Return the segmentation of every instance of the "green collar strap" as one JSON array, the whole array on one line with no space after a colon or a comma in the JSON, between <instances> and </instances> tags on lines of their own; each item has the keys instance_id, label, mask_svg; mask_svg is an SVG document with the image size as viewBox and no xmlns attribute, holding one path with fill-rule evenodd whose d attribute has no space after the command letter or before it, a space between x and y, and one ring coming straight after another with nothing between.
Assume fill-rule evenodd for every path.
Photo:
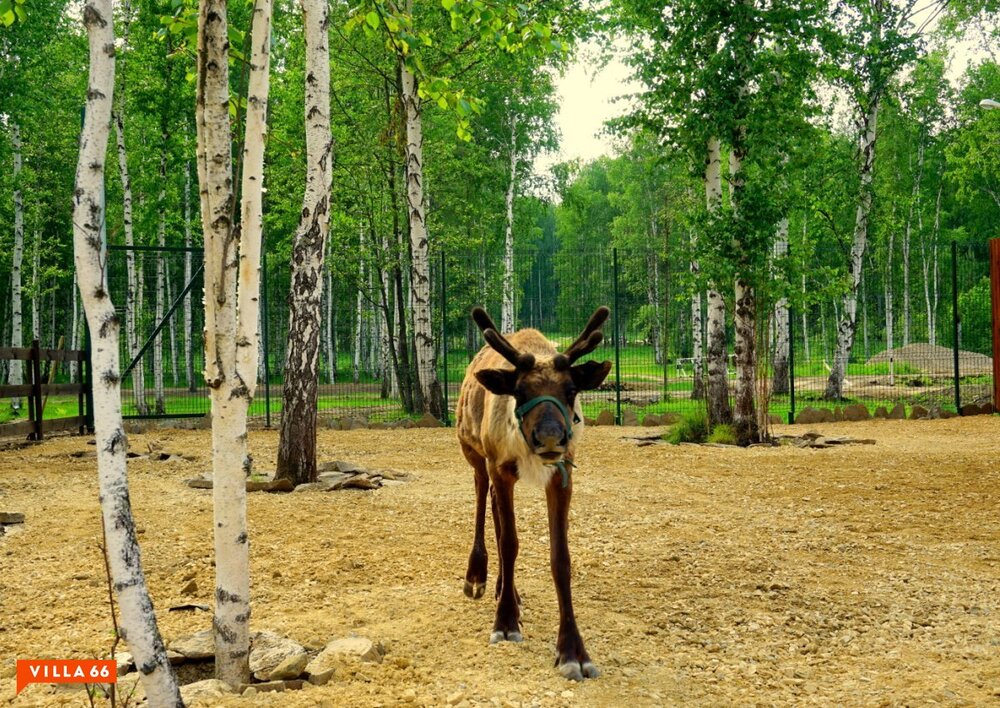
<instances>
[{"instance_id":1,"label":"green collar strap","mask_svg":"<svg viewBox=\"0 0 1000 708\"><path fill-rule=\"evenodd\" d=\"M572 420L566 407L563 402L552 396L539 396L530 400L515 409L515 414L520 428L524 416L535 407L543 403L548 402L554 404L561 413L567 425L567 437L571 439L573 434L573 425L580 422L579 417L574 413Z\"/></svg>"}]
</instances>

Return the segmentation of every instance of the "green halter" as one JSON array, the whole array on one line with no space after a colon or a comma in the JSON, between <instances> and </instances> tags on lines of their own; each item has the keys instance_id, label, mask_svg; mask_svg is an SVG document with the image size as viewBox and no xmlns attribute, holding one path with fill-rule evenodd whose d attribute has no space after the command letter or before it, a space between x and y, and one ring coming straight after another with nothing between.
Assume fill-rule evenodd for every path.
<instances>
[{"instance_id":1,"label":"green halter","mask_svg":"<svg viewBox=\"0 0 1000 708\"><path fill-rule=\"evenodd\" d=\"M515 415L518 422L518 426L530 448L531 444L522 426L523 418L533 408L545 402L553 403L561 413L567 425L567 438L571 439L573 435L573 425L581 421L574 411L572 420L563 402L551 396L539 396L528 401L515 409ZM567 487L570 473L568 467L576 467L571 461L561 460L553 464L560 470L563 489Z\"/></svg>"}]
</instances>

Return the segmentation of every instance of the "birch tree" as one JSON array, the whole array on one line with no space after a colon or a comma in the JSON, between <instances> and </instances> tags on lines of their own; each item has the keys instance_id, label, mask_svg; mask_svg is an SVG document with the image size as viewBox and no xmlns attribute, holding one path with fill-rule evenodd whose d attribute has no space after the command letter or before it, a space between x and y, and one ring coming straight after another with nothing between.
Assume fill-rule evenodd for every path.
<instances>
[{"instance_id":1,"label":"birch tree","mask_svg":"<svg viewBox=\"0 0 1000 708\"><path fill-rule=\"evenodd\" d=\"M14 212L14 234L11 279L12 294L11 347L18 348L23 346L22 298L22 270L24 247L24 215L23 196L20 183L20 177L23 166L22 145L19 125L13 121L10 128L13 151L13 172L14 190L13 194ZM11 385L21 385L23 381L23 365L21 361L11 361L9 379ZM21 397L12 397L11 405L16 413L21 409Z\"/></svg>"},{"instance_id":2,"label":"birch tree","mask_svg":"<svg viewBox=\"0 0 1000 708\"><path fill-rule=\"evenodd\" d=\"M330 125L330 62L328 38L328 7L325 0L301 0L306 49L305 122L306 146L306 183L299 226L293 242L288 345L284 370L283 405L276 477L299 483L316 481L317 372L325 248L329 229L332 144Z\"/></svg>"},{"instance_id":3,"label":"birch tree","mask_svg":"<svg viewBox=\"0 0 1000 708\"><path fill-rule=\"evenodd\" d=\"M249 682L249 546L246 516L246 477L251 473L252 459L247 450L247 414L256 389L262 222L263 168L269 82L271 0L257 0L253 10L242 181L241 219L238 227L234 225L229 94L228 26L226 0L201 0L199 14L197 107L198 168L205 253L205 378L211 392L212 418L214 530L216 573L214 631L217 678L233 686Z\"/></svg>"},{"instance_id":4,"label":"birch tree","mask_svg":"<svg viewBox=\"0 0 1000 708\"><path fill-rule=\"evenodd\" d=\"M502 332L507 333L515 331L515 290L514 267L514 200L517 187L517 167L518 163L517 146L518 125L516 112L512 111L510 119L509 172L509 180L505 198L505 214L504 267L502 293L501 323Z\"/></svg>"},{"instance_id":5,"label":"birch tree","mask_svg":"<svg viewBox=\"0 0 1000 708\"><path fill-rule=\"evenodd\" d=\"M775 336L772 381L772 392L776 394L785 394L789 392L789 379L790 315L787 296L782 295L774 305L774 322ZM778 224L774 249L775 263L777 268L784 268L788 249L788 235L789 225L788 218L784 217Z\"/></svg>"},{"instance_id":6,"label":"birch tree","mask_svg":"<svg viewBox=\"0 0 1000 708\"><path fill-rule=\"evenodd\" d=\"M120 631L141 671L141 678L150 706L183 706L179 691L159 630L141 566L141 558L129 498L126 463L128 443L123 427L121 411L119 353L119 319L109 295L106 278L107 257L101 235L104 220L103 195L104 171L114 87L114 43L111 0L87 0L81 14L89 37L90 75L73 199L74 246L76 269L82 302L93 337L91 364L94 370L95 432L102 517L106 538L107 559L120 610Z\"/></svg>"},{"instance_id":7,"label":"birch tree","mask_svg":"<svg viewBox=\"0 0 1000 708\"><path fill-rule=\"evenodd\" d=\"M840 62L838 81L849 93L852 101L858 135L858 163L859 184L855 219L848 266L848 285L842 301L842 314L837 325L837 343L824 395L829 401L842 399L843 383L857 328L857 301L865 253L868 245L869 225L873 202L873 180L875 167L878 115L890 81L899 70L914 57L919 39L919 30L912 27L910 20L915 1L895 2L891 0L854 0L843 4L842 32L844 36L843 50L838 58Z\"/></svg>"},{"instance_id":8,"label":"birch tree","mask_svg":"<svg viewBox=\"0 0 1000 708\"><path fill-rule=\"evenodd\" d=\"M712 425L728 423L733 419L729 398L727 353L726 336L726 307L724 297L715 287L708 290L707 345L706 365L707 369L707 405L709 420ZM707 156L705 166L705 192L707 209L710 219L717 213L721 205L722 195L721 162L721 145L718 137L710 137L707 142Z\"/></svg>"}]
</instances>

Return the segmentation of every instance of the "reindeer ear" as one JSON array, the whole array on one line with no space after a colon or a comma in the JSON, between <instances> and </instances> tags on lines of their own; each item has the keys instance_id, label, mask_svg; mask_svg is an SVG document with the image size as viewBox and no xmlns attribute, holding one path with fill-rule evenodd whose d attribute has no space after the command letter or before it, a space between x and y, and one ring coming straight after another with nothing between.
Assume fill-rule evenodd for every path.
<instances>
[{"instance_id":1,"label":"reindeer ear","mask_svg":"<svg viewBox=\"0 0 1000 708\"><path fill-rule=\"evenodd\" d=\"M480 384L489 391L497 395L513 395L517 380L517 371L506 369L483 369L475 372L475 375Z\"/></svg>"},{"instance_id":2,"label":"reindeer ear","mask_svg":"<svg viewBox=\"0 0 1000 708\"><path fill-rule=\"evenodd\" d=\"M577 390L590 390L597 389L603 382L611 370L612 364L610 361L599 362L591 360L581 364L570 367L570 373Z\"/></svg>"}]
</instances>

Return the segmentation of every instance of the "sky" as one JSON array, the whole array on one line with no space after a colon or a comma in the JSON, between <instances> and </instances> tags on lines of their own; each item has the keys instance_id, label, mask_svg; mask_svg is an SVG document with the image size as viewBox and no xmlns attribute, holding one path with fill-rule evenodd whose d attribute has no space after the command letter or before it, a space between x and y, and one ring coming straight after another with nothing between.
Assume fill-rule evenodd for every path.
<instances>
[{"instance_id":1,"label":"sky","mask_svg":"<svg viewBox=\"0 0 1000 708\"><path fill-rule=\"evenodd\" d=\"M572 63L563 76L557 78L556 85L560 107L555 120L561 135L560 151L540 154L534 164L535 175L546 176L552 165L575 159L590 161L602 155L615 155L612 137L601 134L605 122L627 112L629 105L628 99L618 100L640 91L641 85L630 80L630 69L621 61L620 53L603 66L597 61L598 45L592 42L583 45ZM976 48L974 40L969 39L951 43L952 60L948 77L955 86L971 61L983 58L985 53ZM923 18L918 13L913 22L920 24ZM936 28L937 22L933 21L928 29Z\"/></svg>"}]
</instances>

